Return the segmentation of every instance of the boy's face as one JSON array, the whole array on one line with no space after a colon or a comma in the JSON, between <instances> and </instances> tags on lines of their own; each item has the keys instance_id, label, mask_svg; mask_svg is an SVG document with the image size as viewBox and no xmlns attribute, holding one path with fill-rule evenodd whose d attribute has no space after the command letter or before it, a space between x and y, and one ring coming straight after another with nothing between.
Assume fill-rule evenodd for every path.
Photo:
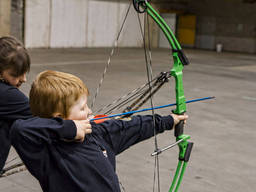
<instances>
[{"instance_id":1,"label":"boy's face","mask_svg":"<svg viewBox=\"0 0 256 192\"><path fill-rule=\"evenodd\" d=\"M83 94L85 95L80 96L80 97L76 103L71 107L69 115L67 119L72 120L84 120L92 118L92 113L91 109L87 106L87 95Z\"/></svg>"},{"instance_id":2,"label":"boy's face","mask_svg":"<svg viewBox=\"0 0 256 192\"><path fill-rule=\"evenodd\" d=\"M25 73L22 75L17 77L12 69L7 69L3 71L1 75L1 79L2 78L6 81L11 85L18 88L20 87L22 83L26 82L26 73Z\"/></svg>"}]
</instances>

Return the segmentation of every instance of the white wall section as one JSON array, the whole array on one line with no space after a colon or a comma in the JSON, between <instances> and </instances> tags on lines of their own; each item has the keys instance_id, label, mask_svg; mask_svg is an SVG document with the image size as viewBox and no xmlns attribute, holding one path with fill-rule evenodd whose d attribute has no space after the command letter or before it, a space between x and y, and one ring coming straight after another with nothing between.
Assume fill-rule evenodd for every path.
<instances>
[{"instance_id":1,"label":"white wall section","mask_svg":"<svg viewBox=\"0 0 256 192\"><path fill-rule=\"evenodd\" d=\"M84 47L86 44L86 29L87 25L86 24L87 16L86 12L87 8L87 1L83 0L72 0L74 1L66 0L53 0L52 3L51 25L50 34L51 34L50 41L50 47Z\"/></svg>"},{"instance_id":2,"label":"white wall section","mask_svg":"<svg viewBox=\"0 0 256 192\"><path fill-rule=\"evenodd\" d=\"M120 40L119 42L119 46L128 47L141 47L143 44L143 40L142 36L139 22L138 18L138 14L132 6L129 13L128 18L124 26L124 28L121 34ZM119 23L118 30L120 29L122 24L129 5L128 3L120 3L119 12L118 19L119 17ZM139 14L140 22L141 20L142 30L144 30L144 14Z\"/></svg>"},{"instance_id":3,"label":"white wall section","mask_svg":"<svg viewBox=\"0 0 256 192\"><path fill-rule=\"evenodd\" d=\"M24 42L25 40L25 46L29 48L36 47L49 47L50 29L50 12L51 14L50 7L50 1L52 0L26 0L25 9L25 37Z\"/></svg>"},{"instance_id":4,"label":"white wall section","mask_svg":"<svg viewBox=\"0 0 256 192\"><path fill-rule=\"evenodd\" d=\"M117 17L118 7L118 3L114 2L94 1L89 1L88 18L88 42L87 46L90 47L108 47L113 45L113 42L116 36L117 27L118 27Z\"/></svg>"},{"instance_id":5,"label":"white wall section","mask_svg":"<svg viewBox=\"0 0 256 192\"><path fill-rule=\"evenodd\" d=\"M110 1L84 0L26 0L25 17L25 45L29 48L43 47L47 48L84 47L112 47L119 31L129 4L128 2ZM124 28L122 32L118 46L123 47L142 47L142 41L140 29L138 22L137 14L132 6ZM143 17L141 14L142 22L143 24Z\"/></svg>"}]
</instances>

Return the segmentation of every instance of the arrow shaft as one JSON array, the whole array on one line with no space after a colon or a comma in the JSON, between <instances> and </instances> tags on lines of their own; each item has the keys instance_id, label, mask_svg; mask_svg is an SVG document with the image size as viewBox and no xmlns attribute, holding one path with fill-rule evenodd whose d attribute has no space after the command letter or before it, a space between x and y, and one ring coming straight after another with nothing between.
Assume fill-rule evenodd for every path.
<instances>
[{"instance_id":1,"label":"arrow shaft","mask_svg":"<svg viewBox=\"0 0 256 192\"><path fill-rule=\"evenodd\" d=\"M153 110L165 108L169 107L174 106L177 104L175 103L171 103L173 104L161 105L163 106L158 106L151 108L147 108L139 110L126 112L125 113L121 113L107 116L108 117L101 117L92 119L89 121L99 120L109 118L113 118L115 117L127 115L137 113ZM191 103L207 100L213 99L216 97L212 96L210 97L206 97L190 100L186 101L186 103Z\"/></svg>"}]
</instances>

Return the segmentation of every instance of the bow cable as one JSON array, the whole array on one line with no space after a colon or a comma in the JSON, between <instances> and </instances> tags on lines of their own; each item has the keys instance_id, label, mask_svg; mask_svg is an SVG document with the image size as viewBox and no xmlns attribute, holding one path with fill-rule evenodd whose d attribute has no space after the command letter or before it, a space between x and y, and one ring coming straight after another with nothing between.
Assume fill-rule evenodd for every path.
<instances>
[{"instance_id":1,"label":"bow cable","mask_svg":"<svg viewBox=\"0 0 256 192\"><path fill-rule=\"evenodd\" d=\"M138 109L149 100L150 96L149 92L148 83L146 83L141 86L122 96L115 100L111 103L103 107L95 112L95 114L99 114L99 112L106 111L104 114L108 115L116 111L134 100L136 100L122 111L124 112L133 111ZM171 76L170 77L170 72L162 72L152 80L151 83L153 86L154 90L152 91L152 95L153 95L168 81ZM141 100L145 97L146 97L142 102Z\"/></svg>"},{"instance_id":2,"label":"bow cable","mask_svg":"<svg viewBox=\"0 0 256 192\"><path fill-rule=\"evenodd\" d=\"M146 67L148 82L149 91L151 96L150 97L150 103L152 110L153 125L154 131L154 135L155 151L158 151L158 146L156 130L156 124L154 108L153 100L152 95L152 87L151 82L153 78L152 63L152 57L151 44L149 31L149 27L148 14L144 17L144 31L143 33L142 26L139 16L139 12L138 14L138 18L139 20L141 33L143 37L144 54L145 56ZM155 157L154 175L153 182L153 191L155 191L156 186L158 191L159 192L160 192L160 183L159 164L159 160L158 153ZM148 50L147 48L145 34L147 29L147 34L148 40L147 38L148 44ZM156 180L157 177L157 182Z\"/></svg>"},{"instance_id":3,"label":"bow cable","mask_svg":"<svg viewBox=\"0 0 256 192\"><path fill-rule=\"evenodd\" d=\"M93 109L96 99L99 93L101 87L105 78L105 76L111 63L111 60L114 54L115 50L118 46L118 41L120 37L121 33L123 29L129 13L130 11L130 10L132 3L130 3L126 12L124 19L122 23L121 28L118 33L116 40L115 38L114 44L112 48L111 52L108 59L107 65L106 65L103 73L99 84L96 90L96 92L93 98L93 100L91 104L91 109Z\"/></svg>"}]
</instances>

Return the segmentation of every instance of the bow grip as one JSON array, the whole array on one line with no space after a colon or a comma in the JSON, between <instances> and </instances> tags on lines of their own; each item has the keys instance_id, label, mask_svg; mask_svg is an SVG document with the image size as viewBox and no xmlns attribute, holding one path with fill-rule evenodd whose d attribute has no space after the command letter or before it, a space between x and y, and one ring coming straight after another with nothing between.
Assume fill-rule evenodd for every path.
<instances>
[{"instance_id":1,"label":"bow grip","mask_svg":"<svg viewBox=\"0 0 256 192\"><path fill-rule=\"evenodd\" d=\"M177 137L183 134L184 130L184 120L182 120L175 126L174 135L176 137Z\"/></svg>"}]
</instances>

